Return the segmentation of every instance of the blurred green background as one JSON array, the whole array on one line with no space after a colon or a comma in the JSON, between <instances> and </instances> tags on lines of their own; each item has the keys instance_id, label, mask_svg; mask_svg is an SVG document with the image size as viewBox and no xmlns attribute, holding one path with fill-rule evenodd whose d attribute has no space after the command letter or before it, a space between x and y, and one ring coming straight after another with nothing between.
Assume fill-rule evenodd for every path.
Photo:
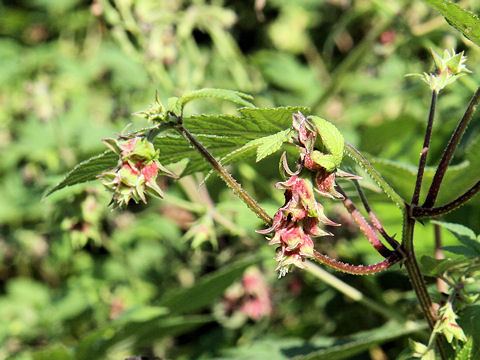
<instances>
[{"instance_id":1,"label":"blurred green background","mask_svg":"<svg viewBox=\"0 0 480 360\"><path fill-rule=\"evenodd\" d=\"M162 100L200 87L219 87L253 93L257 106L302 105L336 124L347 140L367 154L407 198L413 192L413 176L422 144L430 97L428 87L404 74L434 70L427 48L465 50L473 74L460 80L440 95L430 161L433 166L480 80L480 50L447 25L443 18L420 2L403 0L265 0L249 1L111 0L107 1L51 0L0 1L0 359L122 359L135 354L179 359L242 358L242 349L259 338L308 340L317 337L332 338L381 326L386 321L359 303L355 303L306 272L296 271L279 281L274 272L273 250L254 230L262 228L261 222L215 178L207 187L199 187L201 176L188 177L175 184L165 180L161 185L169 193L165 201L153 200L148 206L133 205L122 211L106 208L111 197L97 182L68 188L40 202L43 192L77 163L103 150L101 139L123 131L129 123L142 127L143 121L130 115L147 107L157 91ZM337 276L379 302L419 319L415 299L403 270L395 269L374 277ZM372 263L380 260L337 203L325 203L328 216L344 225L334 235L318 244L320 251L352 263ZM283 201L283 194L272 186L279 181L277 159L268 159L259 164L241 163L231 167L236 177L272 214ZM400 214L366 179L363 183L376 213L392 234L401 232ZM239 280L248 266L269 298L259 317L246 315L244 302L259 295ZM446 218L480 232L479 197ZM355 358L392 359L407 345L405 337L382 346L377 345ZM467 148L478 145L480 121L473 121L453 163L468 166ZM433 255L433 229L429 223L416 229L418 253ZM210 101L188 105L187 112L235 113L233 106ZM466 0L460 5L478 13L480 3ZM268 344L255 348L254 355L270 349ZM194 284L201 285L196 292L184 292ZM454 240L445 232L444 242ZM226 295L220 296L233 283Z\"/></svg>"}]
</instances>

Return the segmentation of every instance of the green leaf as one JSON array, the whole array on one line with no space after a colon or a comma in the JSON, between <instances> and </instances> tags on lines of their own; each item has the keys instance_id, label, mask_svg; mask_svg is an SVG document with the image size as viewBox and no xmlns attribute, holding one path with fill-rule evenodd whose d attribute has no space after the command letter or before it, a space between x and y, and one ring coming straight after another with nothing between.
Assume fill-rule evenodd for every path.
<instances>
[{"instance_id":1,"label":"green leaf","mask_svg":"<svg viewBox=\"0 0 480 360\"><path fill-rule=\"evenodd\" d=\"M309 109L304 107L280 107L276 108L239 108L240 116L224 115L198 115L184 118L184 126L224 165L238 161L248 159L255 156L255 151L259 145L253 143L247 144L252 141L275 134L291 127L292 114L300 111L305 114L309 114ZM169 164L186 158L190 161L181 176L184 176L199 171L207 171L211 169L211 165L204 160L198 152L194 149L179 135L159 136L155 141L155 146L160 148L160 163Z\"/></svg>"},{"instance_id":2,"label":"green leaf","mask_svg":"<svg viewBox=\"0 0 480 360\"><path fill-rule=\"evenodd\" d=\"M432 219L432 223L436 224L448 230L453 233L458 240L467 248L468 253L474 253L470 256L476 256L480 255L480 243L477 238L476 234L470 229L462 225L458 224L444 222L433 220Z\"/></svg>"},{"instance_id":3,"label":"green leaf","mask_svg":"<svg viewBox=\"0 0 480 360\"><path fill-rule=\"evenodd\" d=\"M43 196L43 199L55 192L65 187L94 180L102 172L115 167L118 161L118 156L111 151L106 151L80 163L73 168L58 184L47 190Z\"/></svg>"},{"instance_id":4,"label":"green leaf","mask_svg":"<svg viewBox=\"0 0 480 360\"><path fill-rule=\"evenodd\" d=\"M180 115L183 110L184 106L189 102L196 99L205 98L215 98L224 100L229 101L242 106L248 107L252 107L254 106L250 101L254 99L251 95L236 91L224 89L206 88L192 91L186 93L182 96L176 101L176 109L180 109Z\"/></svg>"},{"instance_id":5,"label":"green leaf","mask_svg":"<svg viewBox=\"0 0 480 360\"><path fill-rule=\"evenodd\" d=\"M272 135L263 137L252 141L246 144L245 146L250 147L250 146L254 147L257 146L257 153L256 160L257 162L274 153L280 149L284 142L286 142L292 137L293 133L293 129L287 129Z\"/></svg>"},{"instance_id":6,"label":"green leaf","mask_svg":"<svg viewBox=\"0 0 480 360\"><path fill-rule=\"evenodd\" d=\"M323 145L329 152L332 156L333 163L336 169L341 163L343 158L344 148L345 143L342 135L339 131L332 123L325 120L317 116L309 116L309 120L312 120L317 129Z\"/></svg>"},{"instance_id":7,"label":"green leaf","mask_svg":"<svg viewBox=\"0 0 480 360\"><path fill-rule=\"evenodd\" d=\"M470 360L472 359L471 354L472 356L473 344L473 338L470 338L464 345L457 353L455 357L455 360Z\"/></svg>"},{"instance_id":8,"label":"green leaf","mask_svg":"<svg viewBox=\"0 0 480 360\"><path fill-rule=\"evenodd\" d=\"M427 4L441 13L445 18L448 23L459 31L478 46L480 46L480 20L477 15L469 11L463 9L456 4L447 0L422 0Z\"/></svg>"},{"instance_id":9,"label":"green leaf","mask_svg":"<svg viewBox=\"0 0 480 360\"><path fill-rule=\"evenodd\" d=\"M427 276L437 277L443 275L446 271L450 271L454 269L465 265L469 265L471 260L463 258L459 259L452 259L448 258L444 259L436 259L429 256L423 256L421 259L422 269L422 273Z\"/></svg>"},{"instance_id":10,"label":"green leaf","mask_svg":"<svg viewBox=\"0 0 480 360\"><path fill-rule=\"evenodd\" d=\"M302 107L280 107L276 108L239 108L240 116L226 115L198 115L184 118L184 126L218 159L225 165L237 161L253 156L255 149L262 144L245 145L252 141L281 132L290 127L292 114L299 111L309 115L309 109ZM181 176L185 176L198 171L208 171L211 167L201 156L183 137L175 133L161 133L154 141L155 148L160 149L159 161L164 165L172 164L184 159L189 161ZM44 198L56 191L65 187L93 180L101 173L112 168L117 165L117 157L112 151L107 151L80 163L65 176L63 180L45 192ZM261 152L267 153L273 149L265 145Z\"/></svg>"},{"instance_id":11,"label":"green leaf","mask_svg":"<svg viewBox=\"0 0 480 360\"><path fill-rule=\"evenodd\" d=\"M445 222L434 220L432 220L431 223L436 224L452 232L457 238L466 237L473 240L476 240L476 236L474 232L470 229L463 225L459 224Z\"/></svg>"},{"instance_id":12,"label":"green leaf","mask_svg":"<svg viewBox=\"0 0 480 360\"><path fill-rule=\"evenodd\" d=\"M122 323L124 322L114 322L111 326L95 331L82 339L76 349L75 356L75 360L105 359L110 349L116 345L127 342L134 343L138 346L151 343L166 336L177 336L190 331L213 320L210 316L196 316L176 316L172 317L158 316L147 321Z\"/></svg>"},{"instance_id":13,"label":"green leaf","mask_svg":"<svg viewBox=\"0 0 480 360\"><path fill-rule=\"evenodd\" d=\"M235 281L241 277L245 269L258 261L257 257L252 257L247 259L234 263L225 268L208 275L196 282L192 287L178 290L173 290L162 298L159 305L167 308L173 313L184 313L199 309L213 303L217 299L222 295L227 288Z\"/></svg>"},{"instance_id":14,"label":"green leaf","mask_svg":"<svg viewBox=\"0 0 480 360\"><path fill-rule=\"evenodd\" d=\"M53 345L46 348L36 352L32 353L33 360L49 360L53 359L58 360L70 360L74 359L73 352L69 349L62 345Z\"/></svg>"},{"instance_id":15,"label":"green leaf","mask_svg":"<svg viewBox=\"0 0 480 360\"><path fill-rule=\"evenodd\" d=\"M260 340L246 346L241 346L234 349L227 350L225 356L216 359L246 359L253 360L257 359L282 360L286 359L305 360L335 360L349 358L356 354L361 353L378 344L416 332L421 331L427 328L426 324L420 323L408 323L402 324L390 323L373 330L361 332L344 338L339 338L317 337L307 342L303 339L286 338L278 339L277 338Z\"/></svg>"}]
</instances>

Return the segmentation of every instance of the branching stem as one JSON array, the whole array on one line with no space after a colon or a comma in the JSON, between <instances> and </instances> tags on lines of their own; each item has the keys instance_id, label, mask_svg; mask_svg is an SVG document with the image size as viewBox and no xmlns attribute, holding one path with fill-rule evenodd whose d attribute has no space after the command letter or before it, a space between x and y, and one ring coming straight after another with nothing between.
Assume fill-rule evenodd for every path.
<instances>
[{"instance_id":1,"label":"branching stem","mask_svg":"<svg viewBox=\"0 0 480 360\"><path fill-rule=\"evenodd\" d=\"M439 207L430 208L426 208L417 206L412 208L412 215L417 218L428 217L433 217L443 215L459 207L465 203L474 196L480 191L480 180L470 188L470 189L456 199L451 202Z\"/></svg>"},{"instance_id":2,"label":"branching stem","mask_svg":"<svg viewBox=\"0 0 480 360\"><path fill-rule=\"evenodd\" d=\"M442 181L456 149L468 125L472 118L477 106L480 101L480 86L473 96L461 120L458 124L448 143L438 166L431 185L428 192L426 199L422 207L427 208L432 208L435 204Z\"/></svg>"}]
</instances>

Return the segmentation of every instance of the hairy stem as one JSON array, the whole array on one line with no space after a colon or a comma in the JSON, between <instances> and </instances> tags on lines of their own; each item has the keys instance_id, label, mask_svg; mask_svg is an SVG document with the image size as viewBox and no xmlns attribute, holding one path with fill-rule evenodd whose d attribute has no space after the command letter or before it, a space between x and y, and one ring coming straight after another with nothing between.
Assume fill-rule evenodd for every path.
<instances>
[{"instance_id":1,"label":"hairy stem","mask_svg":"<svg viewBox=\"0 0 480 360\"><path fill-rule=\"evenodd\" d=\"M345 193L341 187L337 183L336 186L340 194L342 194L344 198L343 202L346 209L351 215L358 226L368 240L372 245L382 256L386 258L392 255L392 251L385 246L379 239L374 229L370 226L352 201Z\"/></svg>"},{"instance_id":2,"label":"hairy stem","mask_svg":"<svg viewBox=\"0 0 480 360\"><path fill-rule=\"evenodd\" d=\"M404 227L402 243L407 256L404 263L408 273L411 282L418 299L423 312L431 329L434 327L436 320L436 314L432 306L432 302L422 275L420 269L414 250L413 241L414 228L415 224L415 219L404 215Z\"/></svg>"},{"instance_id":3,"label":"hairy stem","mask_svg":"<svg viewBox=\"0 0 480 360\"><path fill-rule=\"evenodd\" d=\"M451 202L439 207L430 208L426 208L417 206L412 208L412 215L417 218L428 217L433 217L442 215L447 213L459 207L465 203L474 196L480 191L480 181L479 181L470 188L470 189L456 199Z\"/></svg>"},{"instance_id":4,"label":"hairy stem","mask_svg":"<svg viewBox=\"0 0 480 360\"><path fill-rule=\"evenodd\" d=\"M356 188L365 209L369 215L372 224L375 228L384 238L394 249L400 249L400 244L392 237L387 234L383 226L371 208L361 187L357 180L352 180Z\"/></svg>"},{"instance_id":5,"label":"hairy stem","mask_svg":"<svg viewBox=\"0 0 480 360\"><path fill-rule=\"evenodd\" d=\"M432 95L429 115L424 140L423 147L421 153L417 175L414 193L412 199L412 205L417 205L419 201L424 172L426 164L432 131L435 112L437 97L437 91L433 89Z\"/></svg>"},{"instance_id":6,"label":"hairy stem","mask_svg":"<svg viewBox=\"0 0 480 360\"><path fill-rule=\"evenodd\" d=\"M338 261L316 251L314 251L314 259L320 263L338 271L354 275L366 275L380 272L392 266L398 262L402 258L394 252L393 254L381 262L371 265L353 265L345 263Z\"/></svg>"},{"instance_id":7,"label":"hairy stem","mask_svg":"<svg viewBox=\"0 0 480 360\"><path fill-rule=\"evenodd\" d=\"M426 199L422 207L427 208L432 208L434 205L436 200L445 174L457 147L468 125L472 118L477 106L480 101L480 87L479 87L472 98L461 120L458 124L448 143L438 166L431 185L428 192Z\"/></svg>"},{"instance_id":8,"label":"hairy stem","mask_svg":"<svg viewBox=\"0 0 480 360\"><path fill-rule=\"evenodd\" d=\"M347 142L345 142L345 153L367 172L370 177L376 182L387 196L395 203L397 207L403 210L406 208L406 203L404 199L399 195L395 191L383 178L361 153L353 146Z\"/></svg>"},{"instance_id":9,"label":"hairy stem","mask_svg":"<svg viewBox=\"0 0 480 360\"><path fill-rule=\"evenodd\" d=\"M266 223L270 225L272 223L272 219L265 211L241 186L231 175L213 156L190 132L181 125L177 125L175 128L188 140L191 145L195 147L204 158L210 163L220 176L239 198Z\"/></svg>"}]
</instances>

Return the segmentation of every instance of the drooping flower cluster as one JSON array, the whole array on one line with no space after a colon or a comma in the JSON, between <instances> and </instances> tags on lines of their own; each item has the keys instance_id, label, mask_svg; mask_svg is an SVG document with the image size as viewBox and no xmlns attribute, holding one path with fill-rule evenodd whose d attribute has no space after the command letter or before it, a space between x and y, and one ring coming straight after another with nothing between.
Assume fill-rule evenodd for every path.
<instances>
[{"instance_id":1,"label":"drooping flower cluster","mask_svg":"<svg viewBox=\"0 0 480 360\"><path fill-rule=\"evenodd\" d=\"M221 322L230 327L240 327L248 318L254 321L257 321L264 317L270 316L273 310L270 289L266 283L262 274L257 267L249 267L243 275L241 283L236 283L229 287L225 293L220 307L217 310L217 316Z\"/></svg>"},{"instance_id":2,"label":"drooping flower cluster","mask_svg":"<svg viewBox=\"0 0 480 360\"><path fill-rule=\"evenodd\" d=\"M152 195L158 197L163 198L163 193L156 181L157 176L160 172L172 177L177 177L171 172L160 164L158 160L159 150L155 150L153 144L143 137L135 137L127 140L103 139L104 143L115 153L119 156L119 161L117 167L98 176L102 182L113 194L112 202L120 207L127 205L132 198L136 203L142 201L146 203L146 194Z\"/></svg>"},{"instance_id":3,"label":"drooping flower cluster","mask_svg":"<svg viewBox=\"0 0 480 360\"><path fill-rule=\"evenodd\" d=\"M352 175L336 170L328 170L316 160L323 156L331 156L314 149L317 136L317 130L314 124L312 123L300 113L293 115L293 126L297 133L296 139L300 153L300 158L297 164L298 168L296 172L292 172L288 167L285 154L282 158L284 171L291 177L285 181L277 183L275 187L285 191L285 203L275 214L272 226L266 230L256 231L262 234L274 233L269 240L269 245L278 245L276 259L278 263L277 269L280 277L285 275L293 265L304 269L304 258L314 258L314 244L312 238L332 234L322 228L323 225L338 226L340 225L330 220L325 216L322 205L315 200L314 190L321 195L332 198L343 198L335 189L335 174L352 178Z\"/></svg>"}]
</instances>

